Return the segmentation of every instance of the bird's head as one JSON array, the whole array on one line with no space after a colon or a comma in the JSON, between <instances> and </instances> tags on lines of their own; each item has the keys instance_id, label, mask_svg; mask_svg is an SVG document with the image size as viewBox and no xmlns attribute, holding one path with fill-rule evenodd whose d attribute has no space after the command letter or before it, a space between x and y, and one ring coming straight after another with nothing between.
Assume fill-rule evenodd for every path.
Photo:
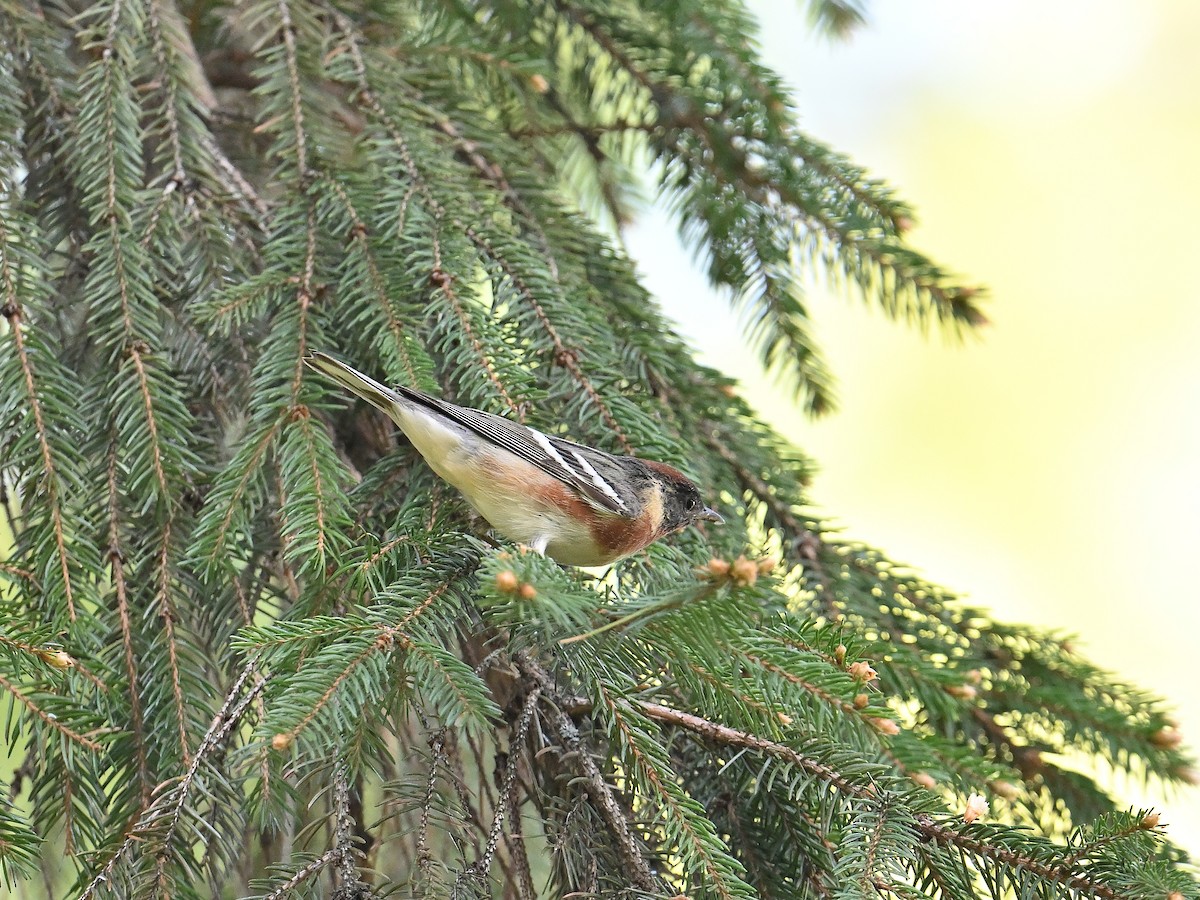
<instances>
[{"instance_id":1,"label":"bird's head","mask_svg":"<svg viewBox=\"0 0 1200 900\"><path fill-rule=\"evenodd\" d=\"M663 509L660 530L663 534L674 533L696 522L705 521L723 523L723 518L719 513L704 504L697 486L681 472L665 464L646 462L653 473L652 477L662 488Z\"/></svg>"}]
</instances>

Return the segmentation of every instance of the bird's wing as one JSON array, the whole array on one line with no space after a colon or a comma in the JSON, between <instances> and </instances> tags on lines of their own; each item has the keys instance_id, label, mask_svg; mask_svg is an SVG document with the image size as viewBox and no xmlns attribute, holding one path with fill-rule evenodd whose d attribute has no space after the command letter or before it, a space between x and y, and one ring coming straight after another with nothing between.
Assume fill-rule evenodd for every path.
<instances>
[{"instance_id":1,"label":"bird's wing","mask_svg":"<svg viewBox=\"0 0 1200 900\"><path fill-rule=\"evenodd\" d=\"M504 418L471 408L459 406L408 387L398 386L394 390L403 397L441 414L478 435L490 443L515 454L577 491L588 502L602 510L629 518L637 516L639 502L636 494L623 479L612 477L620 472L621 464L619 460L599 451L546 435L536 430Z\"/></svg>"}]
</instances>

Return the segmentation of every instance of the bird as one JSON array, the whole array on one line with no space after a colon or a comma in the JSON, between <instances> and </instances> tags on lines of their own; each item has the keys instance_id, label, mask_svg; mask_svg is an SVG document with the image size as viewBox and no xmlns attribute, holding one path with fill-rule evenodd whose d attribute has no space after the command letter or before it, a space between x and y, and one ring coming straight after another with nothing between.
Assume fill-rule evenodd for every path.
<instances>
[{"instance_id":1,"label":"bird","mask_svg":"<svg viewBox=\"0 0 1200 900\"><path fill-rule=\"evenodd\" d=\"M455 487L481 516L504 537L567 566L594 567L611 564L699 521L722 523L721 515L703 503L698 487L681 472L666 463L629 456L620 456L547 434L504 417L455 404L407 386L388 387L326 353L314 352L305 357L308 365L391 417L437 476Z\"/></svg>"}]
</instances>

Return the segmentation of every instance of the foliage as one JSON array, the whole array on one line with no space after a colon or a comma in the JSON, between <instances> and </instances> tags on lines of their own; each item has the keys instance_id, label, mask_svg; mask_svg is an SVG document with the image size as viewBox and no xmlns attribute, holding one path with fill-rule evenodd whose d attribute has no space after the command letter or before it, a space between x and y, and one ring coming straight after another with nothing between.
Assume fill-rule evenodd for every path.
<instances>
[{"instance_id":1,"label":"foliage","mask_svg":"<svg viewBox=\"0 0 1200 900\"><path fill-rule=\"evenodd\" d=\"M0 680L13 765L0 815L0 875L7 885L38 872L49 896L337 896L1042 897L1195 897L1196 885L1150 810L1121 812L1109 788L1067 764L1088 757L1160 782L1190 781L1189 760L1161 703L1085 662L1063 637L1001 624L827 529L803 504L808 461L760 424L726 378L693 362L598 222L628 220L633 170L644 159L711 279L746 316L746 334L813 413L830 408L832 382L809 333L802 282L820 276L855 289L898 318L966 329L983 321L976 293L904 242L911 212L885 185L799 129L788 92L754 54L754 22L738 2L553 0L253 1L236 4L119 0L73 5L1 0L0 67L0 431L6 524ZM572 571L491 541L459 500L383 422L304 369L311 348L334 352L368 371L609 449L669 461L698 479L729 523L683 534L600 574ZM836 33L859 22L862 3L812 2L814 20Z\"/></svg>"}]
</instances>

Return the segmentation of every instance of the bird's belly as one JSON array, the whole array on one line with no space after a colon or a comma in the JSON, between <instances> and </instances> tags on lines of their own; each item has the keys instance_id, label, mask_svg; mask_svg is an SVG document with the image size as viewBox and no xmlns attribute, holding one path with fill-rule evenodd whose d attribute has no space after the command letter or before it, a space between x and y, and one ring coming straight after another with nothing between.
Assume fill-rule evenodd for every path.
<instances>
[{"instance_id":1,"label":"bird's belly","mask_svg":"<svg viewBox=\"0 0 1200 900\"><path fill-rule=\"evenodd\" d=\"M611 547L597 542L592 527L601 513L536 466L512 454L483 443L471 433L420 408L408 407L398 410L400 426L436 474L456 488L482 517L507 540L527 544L545 542L547 556L568 566L603 566L637 548Z\"/></svg>"},{"instance_id":2,"label":"bird's belly","mask_svg":"<svg viewBox=\"0 0 1200 900\"><path fill-rule=\"evenodd\" d=\"M456 488L479 514L507 540L531 545L546 540L546 555L567 565L600 565L612 560L612 555L596 545L587 519L574 516L546 498L543 487L551 477L532 464L513 455L477 444L468 438L456 441L452 429L446 429L437 435L435 452L426 453L423 446L433 435L423 434L413 441L435 473Z\"/></svg>"},{"instance_id":3,"label":"bird's belly","mask_svg":"<svg viewBox=\"0 0 1200 900\"><path fill-rule=\"evenodd\" d=\"M594 566L611 561L611 557L596 545L587 522L572 518L556 507L545 502L527 492L515 503L511 497L488 492L472 495L463 491L469 502L497 531L509 540L531 545L545 540L545 555L567 565Z\"/></svg>"}]
</instances>

